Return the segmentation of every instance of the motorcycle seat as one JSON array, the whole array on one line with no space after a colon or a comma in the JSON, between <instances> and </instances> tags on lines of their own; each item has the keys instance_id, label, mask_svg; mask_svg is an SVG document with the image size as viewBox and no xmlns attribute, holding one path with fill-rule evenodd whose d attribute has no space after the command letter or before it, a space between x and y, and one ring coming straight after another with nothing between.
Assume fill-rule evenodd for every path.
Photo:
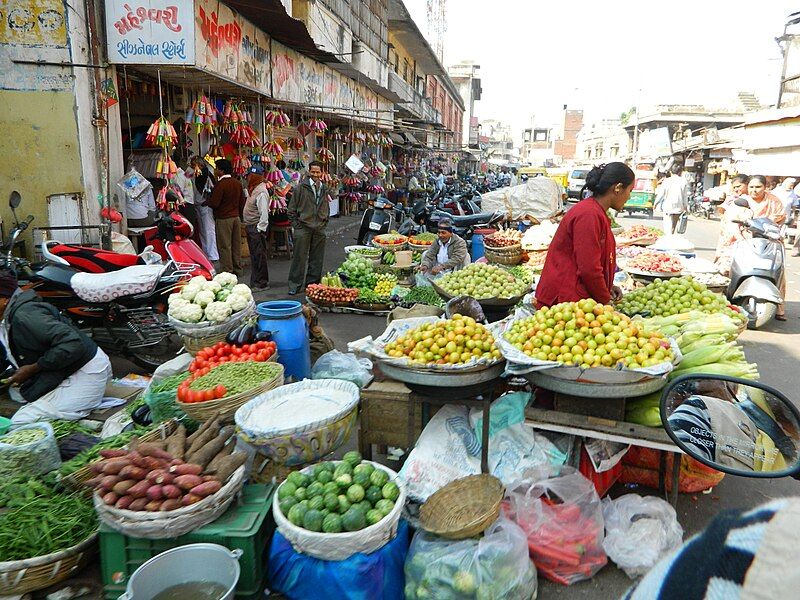
<instances>
[{"instance_id":1,"label":"motorcycle seat","mask_svg":"<svg viewBox=\"0 0 800 600\"><path fill-rule=\"evenodd\" d=\"M162 265L135 265L107 273L76 273L72 278L70 283L77 296L86 302L97 303L109 302L125 296L130 296L149 292L154 289L166 267Z\"/></svg>"},{"instance_id":2,"label":"motorcycle seat","mask_svg":"<svg viewBox=\"0 0 800 600\"><path fill-rule=\"evenodd\" d=\"M93 273L103 273L118 270L146 262L140 256L133 254L125 254L88 247L68 244L56 244L48 248L51 253L64 259L72 266L78 270Z\"/></svg>"},{"instance_id":3,"label":"motorcycle seat","mask_svg":"<svg viewBox=\"0 0 800 600\"><path fill-rule=\"evenodd\" d=\"M476 225L489 223L492 219L496 217L495 213L491 212L483 212L471 215L459 216L450 214L443 211L436 210L433 215L433 219L438 221L442 218L449 218L452 222L454 227L459 228L465 228Z\"/></svg>"}]
</instances>

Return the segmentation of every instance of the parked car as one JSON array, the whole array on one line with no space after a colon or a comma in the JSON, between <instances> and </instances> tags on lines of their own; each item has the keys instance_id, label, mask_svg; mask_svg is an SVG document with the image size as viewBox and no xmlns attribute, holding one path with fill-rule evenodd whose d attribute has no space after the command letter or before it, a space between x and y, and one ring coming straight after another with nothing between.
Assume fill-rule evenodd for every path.
<instances>
[{"instance_id":1,"label":"parked car","mask_svg":"<svg viewBox=\"0 0 800 600\"><path fill-rule=\"evenodd\" d=\"M586 177L592 167L585 166L573 168L570 172L568 178L567 194L568 198L578 200L580 199L580 194L586 182Z\"/></svg>"}]
</instances>

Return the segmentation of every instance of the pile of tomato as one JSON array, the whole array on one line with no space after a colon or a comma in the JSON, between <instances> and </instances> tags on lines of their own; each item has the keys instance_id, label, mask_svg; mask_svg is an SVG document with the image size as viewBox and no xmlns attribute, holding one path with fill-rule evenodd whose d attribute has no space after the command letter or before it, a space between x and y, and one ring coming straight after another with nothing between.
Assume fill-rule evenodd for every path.
<instances>
[{"instance_id":1,"label":"pile of tomato","mask_svg":"<svg viewBox=\"0 0 800 600\"><path fill-rule=\"evenodd\" d=\"M277 344L273 341L259 341L239 346L223 342L219 342L211 347L205 348L198 352L189 367L189 373L197 373L201 376L209 372L214 366L230 362L245 362L249 361L260 362L266 362L277 352Z\"/></svg>"},{"instance_id":2,"label":"pile of tomato","mask_svg":"<svg viewBox=\"0 0 800 600\"><path fill-rule=\"evenodd\" d=\"M191 376L179 386L177 390L177 398L180 402L189 403L193 403L219 399L224 398L227 394L227 388L223 385L218 385L212 388L203 390L193 390L188 387L196 377ZM205 372L209 371L206 367Z\"/></svg>"}]
</instances>

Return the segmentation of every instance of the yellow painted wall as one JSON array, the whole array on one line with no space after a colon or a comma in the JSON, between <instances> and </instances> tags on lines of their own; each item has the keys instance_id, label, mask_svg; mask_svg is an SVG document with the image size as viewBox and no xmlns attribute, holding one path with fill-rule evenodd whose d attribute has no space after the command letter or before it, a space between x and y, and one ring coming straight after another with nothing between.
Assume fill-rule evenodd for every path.
<instances>
[{"instance_id":1,"label":"yellow painted wall","mask_svg":"<svg viewBox=\"0 0 800 600\"><path fill-rule=\"evenodd\" d=\"M394 50L397 54L399 58L398 69L398 74L403 77L404 58L409 63L408 78L406 78L406 82L413 87L415 86L414 75L415 75L414 70L415 64L414 60L399 40L389 31L388 38L389 43L394 46ZM425 76L419 71L415 74L418 76ZM392 61L390 68L394 71L394 65Z\"/></svg>"},{"instance_id":2,"label":"yellow painted wall","mask_svg":"<svg viewBox=\"0 0 800 600\"><path fill-rule=\"evenodd\" d=\"M75 98L71 92L0 90L0 216L3 220L6 236L13 225L13 220L7 201L11 190L17 190L22 196L22 204L17 214L21 219L31 213L35 218L32 227L47 225L47 196L60 193L83 192L77 127L74 109ZM95 199L84 198L85 203Z\"/></svg>"}]
</instances>

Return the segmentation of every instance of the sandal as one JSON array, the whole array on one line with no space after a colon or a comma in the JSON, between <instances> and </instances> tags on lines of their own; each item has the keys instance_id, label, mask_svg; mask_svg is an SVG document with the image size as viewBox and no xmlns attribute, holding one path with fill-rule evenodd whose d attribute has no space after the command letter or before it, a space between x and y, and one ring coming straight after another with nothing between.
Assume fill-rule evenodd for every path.
<instances>
[{"instance_id":1,"label":"sandal","mask_svg":"<svg viewBox=\"0 0 800 600\"><path fill-rule=\"evenodd\" d=\"M778 321L783 322L787 321L787 317L784 315L776 315L775 318Z\"/></svg>"}]
</instances>

